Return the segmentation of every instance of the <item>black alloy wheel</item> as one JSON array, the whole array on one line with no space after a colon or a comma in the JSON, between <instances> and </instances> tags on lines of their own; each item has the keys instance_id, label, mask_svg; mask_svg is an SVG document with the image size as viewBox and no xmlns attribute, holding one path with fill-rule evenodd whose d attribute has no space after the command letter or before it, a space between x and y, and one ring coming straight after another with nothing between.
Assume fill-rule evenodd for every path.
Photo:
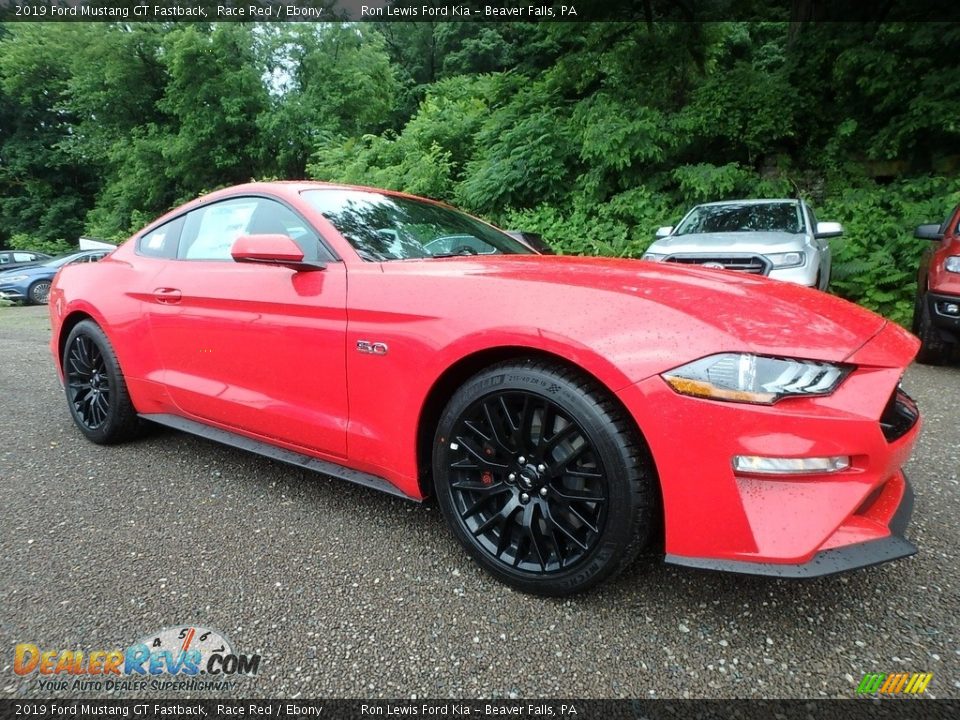
<instances>
[{"instance_id":1,"label":"black alloy wheel","mask_svg":"<svg viewBox=\"0 0 960 720\"><path fill-rule=\"evenodd\" d=\"M62 359L65 391L70 412L78 429L89 439L101 445L123 441L136 435L141 424L129 397L127 387L111 344L101 329L92 321L86 320L77 324L68 336Z\"/></svg>"},{"instance_id":2,"label":"black alloy wheel","mask_svg":"<svg viewBox=\"0 0 960 720\"><path fill-rule=\"evenodd\" d=\"M468 381L452 399L440 423L434 455L434 475L439 501L454 533L474 558L499 578L525 591L548 595L564 595L588 588L627 564L645 543L652 523L654 475L647 451L615 402L593 382L566 368L534 362L493 367Z\"/></svg>"}]
</instances>

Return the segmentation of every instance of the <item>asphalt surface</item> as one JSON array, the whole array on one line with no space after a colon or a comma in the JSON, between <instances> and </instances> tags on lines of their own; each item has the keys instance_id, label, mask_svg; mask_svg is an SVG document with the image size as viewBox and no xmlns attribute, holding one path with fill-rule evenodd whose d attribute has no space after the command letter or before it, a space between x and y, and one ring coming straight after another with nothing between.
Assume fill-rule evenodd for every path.
<instances>
[{"instance_id":1,"label":"asphalt surface","mask_svg":"<svg viewBox=\"0 0 960 720\"><path fill-rule=\"evenodd\" d=\"M904 384L921 406L927 424L908 468L918 497L909 536L921 549L916 557L851 574L801 582L734 576L668 567L649 558L589 595L558 601L525 596L489 579L459 550L433 504L418 505L163 429L136 443L103 449L84 440L71 424L47 349L49 329L45 308L0 308L0 393L4 417L0 458L0 697L64 696L95 697L100 693L44 693L33 674L24 680L12 672L14 646L29 641L46 648L113 649L165 627L191 623L221 630L239 652L263 654L259 676L239 681L231 692L171 692L167 697L614 698L849 698L865 672L934 672L927 694L940 698L960 698L960 522L960 367L911 367Z\"/></svg>"}]
</instances>

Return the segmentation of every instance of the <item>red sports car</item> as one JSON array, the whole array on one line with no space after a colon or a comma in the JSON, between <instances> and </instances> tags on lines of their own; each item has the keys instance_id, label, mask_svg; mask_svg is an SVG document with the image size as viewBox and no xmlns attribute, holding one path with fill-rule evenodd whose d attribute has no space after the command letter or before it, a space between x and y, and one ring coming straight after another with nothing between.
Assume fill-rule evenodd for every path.
<instances>
[{"instance_id":1,"label":"red sports car","mask_svg":"<svg viewBox=\"0 0 960 720\"><path fill-rule=\"evenodd\" d=\"M620 570L646 545L663 541L668 563L775 576L816 576L911 555L917 549L903 537L913 497L902 470L919 432L919 412L898 384L919 343L911 335L876 315L826 294L743 274L626 260L539 255L499 230L440 203L387 191L304 182L249 184L212 193L170 212L138 233L100 263L63 268L51 289L52 352L64 385L70 413L83 435L100 444L131 438L149 420L416 500L435 494L453 533L477 562L498 578L524 591L558 596L586 589Z\"/></svg>"}]
</instances>

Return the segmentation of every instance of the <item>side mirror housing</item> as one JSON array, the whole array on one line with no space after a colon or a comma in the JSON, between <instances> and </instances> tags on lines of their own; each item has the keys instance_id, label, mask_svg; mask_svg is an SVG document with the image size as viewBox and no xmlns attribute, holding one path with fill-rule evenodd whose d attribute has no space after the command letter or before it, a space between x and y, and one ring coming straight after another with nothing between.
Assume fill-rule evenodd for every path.
<instances>
[{"instance_id":1,"label":"side mirror housing","mask_svg":"<svg viewBox=\"0 0 960 720\"><path fill-rule=\"evenodd\" d=\"M661 239L666 237L670 235L674 230L674 226L662 226L657 230L655 235L656 239Z\"/></svg>"},{"instance_id":2,"label":"side mirror housing","mask_svg":"<svg viewBox=\"0 0 960 720\"><path fill-rule=\"evenodd\" d=\"M819 239L838 237L843 234L843 228L841 224L837 222L818 222L816 228L815 237Z\"/></svg>"},{"instance_id":3,"label":"side mirror housing","mask_svg":"<svg viewBox=\"0 0 960 720\"><path fill-rule=\"evenodd\" d=\"M937 224L924 224L916 227L914 234L915 238L938 241L943 238L943 234L939 230L941 225Z\"/></svg>"},{"instance_id":4,"label":"side mirror housing","mask_svg":"<svg viewBox=\"0 0 960 720\"><path fill-rule=\"evenodd\" d=\"M289 236L280 234L256 234L238 236L234 242L231 251L231 255L235 262L254 263L289 267L296 270L323 269L325 265L318 263L305 262L302 249Z\"/></svg>"}]
</instances>

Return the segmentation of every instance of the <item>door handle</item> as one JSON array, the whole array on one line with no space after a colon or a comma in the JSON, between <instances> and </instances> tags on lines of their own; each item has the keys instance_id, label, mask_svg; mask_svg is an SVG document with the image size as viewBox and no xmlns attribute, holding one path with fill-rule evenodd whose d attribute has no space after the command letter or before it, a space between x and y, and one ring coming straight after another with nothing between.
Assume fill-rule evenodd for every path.
<instances>
[{"instance_id":1,"label":"door handle","mask_svg":"<svg viewBox=\"0 0 960 720\"><path fill-rule=\"evenodd\" d=\"M182 294L180 290L175 288L156 288L153 294L156 301L163 304L176 304L180 302L182 297Z\"/></svg>"}]
</instances>

